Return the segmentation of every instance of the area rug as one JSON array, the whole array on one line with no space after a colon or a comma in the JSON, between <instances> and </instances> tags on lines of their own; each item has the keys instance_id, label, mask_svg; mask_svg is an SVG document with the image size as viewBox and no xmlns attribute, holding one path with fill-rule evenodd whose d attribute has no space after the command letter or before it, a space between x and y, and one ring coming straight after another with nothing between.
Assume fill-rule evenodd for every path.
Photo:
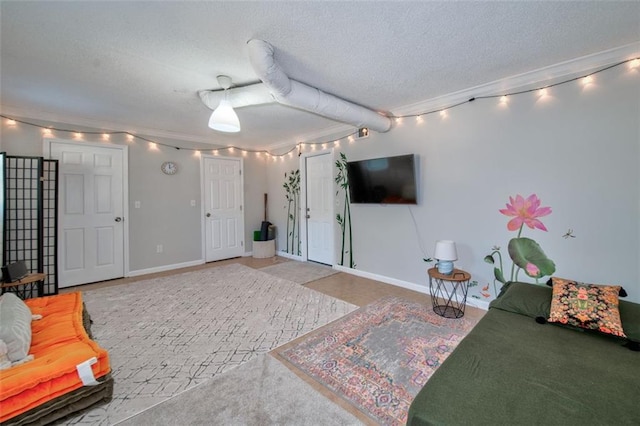
<instances>
[{"instance_id":1,"label":"area rug","mask_svg":"<svg viewBox=\"0 0 640 426\"><path fill-rule=\"evenodd\" d=\"M385 298L361 308L328 326L323 330L298 344L280 352L282 357L381 424L388 425L405 425L410 403L432 374L476 323L465 319L449 319L438 316L427 306L397 298Z\"/></svg>"},{"instance_id":2,"label":"area rug","mask_svg":"<svg viewBox=\"0 0 640 426\"><path fill-rule=\"evenodd\" d=\"M338 271L328 266L311 262L289 261L266 267L259 269L262 271L278 277L292 281L300 284L304 284L313 281L338 273Z\"/></svg>"},{"instance_id":3,"label":"area rug","mask_svg":"<svg viewBox=\"0 0 640 426\"><path fill-rule=\"evenodd\" d=\"M122 426L202 425L319 425L362 425L357 418L323 396L269 354L263 354L252 360L182 393L118 424Z\"/></svg>"},{"instance_id":4,"label":"area rug","mask_svg":"<svg viewBox=\"0 0 640 426\"><path fill-rule=\"evenodd\" d=\"M114 395L112 401L67 420L68 424L110 425L150 407L256 357L355 310L355 306L296 284L239 264L232 264L208 269L84 292L83 297L93 321L92 330L95 340L109 352L114 382Z\"/></svg>"}]
</instances>

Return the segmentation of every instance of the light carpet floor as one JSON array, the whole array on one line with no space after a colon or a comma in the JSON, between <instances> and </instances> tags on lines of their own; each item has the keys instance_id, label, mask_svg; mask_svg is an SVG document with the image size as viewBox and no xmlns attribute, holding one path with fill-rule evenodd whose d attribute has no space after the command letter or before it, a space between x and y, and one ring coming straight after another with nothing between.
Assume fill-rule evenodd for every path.
<instances>
[{"instance_id":1,"label":"light carpet floor","mask_svg":"<svg viewBox=\"0 0 640 426\"><path fill-rule=\"evenodd\" d=\"M114 380L114 400L64 421L68 424L110 425L131 416L235 367L355 310L356 306L260 271L238 264L225 266L137 282L126 286L115 286L84 292L84 300L94 322L92 329L95 340L109 352Z\"/></svg>"},{"instance_id":2,"label":"light carpet floor","mask_svg":"<svg viewBox=\"0 0 640 426\"><path fill-rule=\"evenodd\" d=\"M338 273L338 271L328 266L311 262L289 261L266 267L259 269L262 271L278 277L292 281L300 284L304 284L313 281Z\"/></svg>"},{"instance_id":3,"label":"light carpet floor","mask_svg":"<svg viewBox=\"0 0 640 426\"><path fill-rule=\"evenodd\" d=\"M320 394L278 361L269 355L265 354L178 395L118 424L120 426L209 425L318 425L333 426L362 424L358 419Z\"/></svg>"}]
</instances>

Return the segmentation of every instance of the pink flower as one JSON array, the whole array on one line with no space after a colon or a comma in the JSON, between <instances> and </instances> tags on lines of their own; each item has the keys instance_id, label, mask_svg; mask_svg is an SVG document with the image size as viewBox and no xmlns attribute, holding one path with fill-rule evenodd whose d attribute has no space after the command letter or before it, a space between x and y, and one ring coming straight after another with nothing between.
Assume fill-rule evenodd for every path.
<instances>
[{"instance_id":1,"label":"pink flower","mask_svg":"<svg viewBox=\"0 0 640 426\"><path fill-rule=\"evenodd\" d=\"M531 263L527 263L526 268L526 270L529 276L535 277L539 275L541 273L540 272L539 268L535 265Z\"/></svg>"},{"instance_id":2,"label":"pink flower","mask_svg":"<svg viewBox=\"0 0 640 426\"><path fill-rule=\"evenodd\" d=\"M550 207L540 207L540 201L536 195L532 194L528 198L524 199L521 195L516 195L515 199L509 196L510 203L506 204L506 209L498 210L505 215L514 217L507 223L508 230L513 231L520 229L524 223L531 229L537 228L544 231L547 231L546 227L537 218L548 215L552 212Z\"/></svg>"}]
</instances>

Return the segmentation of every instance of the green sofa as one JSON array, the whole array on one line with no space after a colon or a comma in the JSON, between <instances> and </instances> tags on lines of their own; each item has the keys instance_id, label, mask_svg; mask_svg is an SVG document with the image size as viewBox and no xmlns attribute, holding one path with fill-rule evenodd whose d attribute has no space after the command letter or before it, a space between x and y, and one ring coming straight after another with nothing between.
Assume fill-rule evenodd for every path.
<instances>
[{"instance_id":1,"label":"green sofa","mask_svg":"<svg viewBox=\"0 0 640 426\"><path fill-rule=\"evenodd\" d=\"M640 354L637 350L640 339L640 305L620 300L619 310L623 327L628 339L624 339L544 322L549 316L552 288L545 286L515 282L504 285L499 297L490 304L490 309L434 374L415 398L409 410L407 425L640 425Z\"/></svg>"}]
</instances>

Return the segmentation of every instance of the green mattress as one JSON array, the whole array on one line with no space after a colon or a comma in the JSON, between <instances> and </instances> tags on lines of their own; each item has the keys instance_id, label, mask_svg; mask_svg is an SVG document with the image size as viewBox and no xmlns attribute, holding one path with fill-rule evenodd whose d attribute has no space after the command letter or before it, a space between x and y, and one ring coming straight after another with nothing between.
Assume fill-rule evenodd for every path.
<instances>
[{"instance_id":1,"label":"green mattress","mask_svg":"<svg viewBox=\"0 0 640 426\"><path fill-rule=\"evenodd\" d=\"M640 352L635 352L624 346L625 340L550 324L539 324L534 319L539 316L548 317L551 294L551 288L522 283L510 283L499 299L493 302L489 311L433 375L416 397L410 408L407 425L640 425ZM620 309L623 326L628 336L638 337L640 328L640 305L621 301Z\"/></svg>"}]
</instances>

